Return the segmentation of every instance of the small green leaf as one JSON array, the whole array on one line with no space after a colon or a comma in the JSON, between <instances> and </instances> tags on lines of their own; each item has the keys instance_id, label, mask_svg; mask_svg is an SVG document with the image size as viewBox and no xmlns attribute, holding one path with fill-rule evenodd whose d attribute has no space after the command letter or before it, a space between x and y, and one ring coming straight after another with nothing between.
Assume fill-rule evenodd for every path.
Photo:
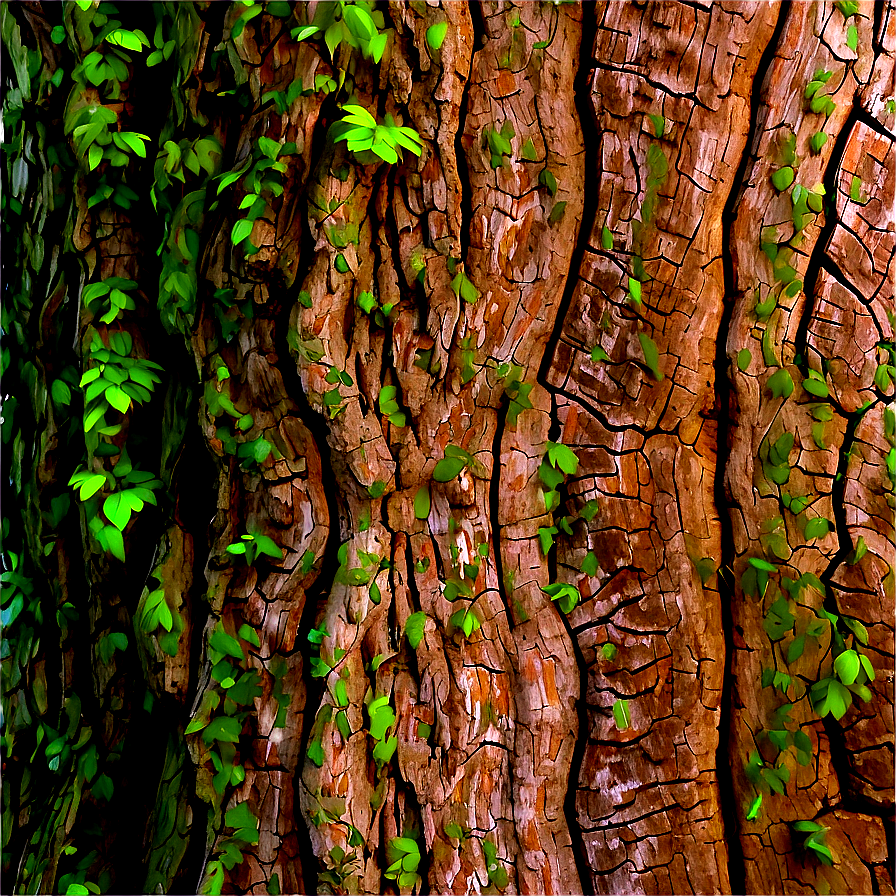
<instances>
[{"instance_id":1,"label":"small green leaf","mask_svg":"<svg viewBox=\"0 0 896 896\"><path fill-rule=\"evenodd\" d=\"M556 194L558 186L555 178L552 172L548 168L544 168L539 175L539 184L546 187L552 196Z\"/></svg>"},{"instance_id":2,"label":"small green leaf","mask_svg":"<svg viewBox=\"0 0 896 896\"><path fill-rule=\"evenodd\" d=\"M587 575L593 577L597 574L599 567L598 561L593 551L589 551L583 560L580 569Z\"/></svg>"},{"instance_id":3,"label":"small green leaf","mask_svg":"<svg viewBox=\"0 0 896 896\"><path fill-rule=\"evenodd\" d=\"M629 299L636 305L640 305L642 302L642 285L640 281L634 278L630 277L628 279Z\"/></svg>"},{"instance_id":4,"label":"small green leaf","mask_svg":"<svg viewBox=\"0 0 896 896\"><path fill-rule=\"evenodd\" d=\"M738 352L737 357L737 364L738 368L741 372L745 372L748 368L752 359L752 354L750 350L745 348Z\"/></svg>"},{"instance_id":5,"label":"small green leaf","mask_svg":"<svg viewBox=\"0 0 896 896\"><path fill-rule=\"evenodd\" d=\"M770 377L767 384L774 397L782 397L786 399L790 397L794 390L794 384L791 376L786 369L782 368Z\"/></svg>"},{"instance_id":6,"label":"small green leaf","mask_svg":"<svg viewBox=\"0 0 896 896\"><path fill-rule=\"evenodd\" d=\"M828 140L828 135L822 131L817 131L810 139L810 149L815 154L819 154Z\"/></svg>"},{"instance_id":7,"label":"small green leaf","mask_svg":"<svg viewBox=\"0 0 896 896\"><path fill-rule=\"evenodd\" d=\"M614 243L613 240L613 233L606 225L602 227L601 240L603 249L607 251L612 251Z\"/></svg>"},{"instance_id":8,"label":"small green leaf","mask_svg":"<svg viewBox=\"0 0 896 896\"><path fill-rule=\"evenodd\" d=\"M851 24L847 30L847 46L856 53L858 44L858 31L856 26Z\"/></svg>"},{"instance_id":9,"label":"small green leaf","mask_svg":"<svg viewBox=\"0 0 896 896\"><path fill-rule=\"evenodd\" d=\"M604 643L601 648L601 652L604 658L609 661L613 661L618 653L617 647L611 643Z\"/></svg>"},{"instance_id":10,"label":"small green leaf","mask_svg":"<svg viewBox=\"0 0 896 896\"><path fill-rule=\"evenodd\" d=\"M234 246L238 245L246 239L251 234L253 227L253 222L248 219L241 219L234 223L231 234L231 241Z\"/></svg>"},{"instance_id":11,"label":"small green leaf","mask_svg":"<svg viewBox=\"0 0 896 896\"><path fill-rule=\"evenodd\" d=\"M423 612L414 612L408 619L405 625L405 633L412 648L416 649L422 640L427 618L427 614Z\"/></svg>"},{"instance_id":12,"label":"small green leaf","mask_svg":"<svg viewBox=\"0 0 896 896\"><path fill-rule=\"evenodd\" d=\"M624 731L629 728L631 723L629 706L627 700L618 699L614 702L613 709L613 714L617 730Z\"/></svg>"},{"instance_id":13,"label":"small green leaf","mask_svg":"<svg viewBox=\"0 0 896 896\"><path fill-rule=\"evenodd\" d=\"M431 508L431 500L429 490L427 486L421 486L416 493L414 500L414 508L415 518L419 520L425 520L429 517Z\"/></svg>"},{"instance_id":14,"label":"small green leaf","mask_svg":"<svg viewBox=\"0 0 896 896\"><path fill-rule=\"evenodd\" d=\"M789 188L795 179L795 173L793 168L788 165L777 170L772 174L771 179L773 184L778 191L782 192Z\"/></svg>"},{"instance_id":15,"label":"small green leaf","mask_svg":"<svg viewBox=\"0 0 896 896\"><path fill-rule=\"evenodd\" d=\"M431 49L438 51L441 47L447 34L448 22L440 22L434 24L427 29L426 34L426 40Z\"/></svg>"},{"instance_id":16,"label":"small green leaf","mask_svg":"<svg viewBox=\"0 0 896 896\"><path fill-rule=\"evenodd\" d=\"M467 461L463 458L459 457L445 457L437 462L433 472L433 479L438 482L449 482L458 476L463 468L467 465Z\"/></svg>"},{"instance_id":17,"label":"small green leaf","mask_svg":"<svg viewBox=\"0 0 896 896\"><path fill-rule=\"evenodd\" d=\"M758 794L751 804L750 808L746 814L746 820L751 821L755 820L758 816L763 800L762 794Z\"/></svg>"},{"instance_id":18,"label":"small green leaf","mask_svg":"<svg viewBox=\"0 0 896 896\"><path fill-rule=\"evenodd\" d=\"M831 528L829 521L825 518L821 517L817 517L807 521L804 533L806 539L809 540L827 535Z\"/></svg>"}]
</instances>

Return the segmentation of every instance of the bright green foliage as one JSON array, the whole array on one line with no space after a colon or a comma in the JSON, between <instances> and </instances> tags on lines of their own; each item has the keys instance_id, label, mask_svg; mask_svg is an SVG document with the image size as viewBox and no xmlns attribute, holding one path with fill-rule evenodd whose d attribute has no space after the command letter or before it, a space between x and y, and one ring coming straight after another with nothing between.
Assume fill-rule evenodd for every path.
<instances>
[{"instance_id":1,"label":"bright green foliage","mask_svg":"<svg viewBox=\"0 0 896 896\"><path fill-rule=\"evenodd\" d=\"M463 269L458 269L451 283L451 287L457 296L468 303L473 303L481 296L479 291L467 276Z\"/></svg>"},{"instance_id":2,"label":"bright green foliage","mask_svg":"<svg viewBox=\"0 0 896 896\"><path fill-rule=\"evenodd\" d=\"M803 820L792 823L791 827L795 835L806 834L802 841L801 846L816 858L823 864L829 866L833 866L833 855L825 842L825 838L828 828L815 822Z\"/></svg>"},{"instance_id":3,"label":"bright green foliage","mask_svg":"<svg viewBox=\"0 0 896 896\"><path fill-rule=\"evenodd\" d=\"M574 475L578 468L579 460L575 453L568 447L560 443L548 441L547 445L546 458L552 467L561 471L566 475Z\"/></svg>"},{"instance_id":4,"label":"bright green foliage","mask_svg":"<svg viewBox=\"0 0 896 896\"><path fill-rule=\"evenodd\" d=\"M412 648L416 649L423 638L427 617L426 613L418 611L410 615L405 625L405 633Z\"/></svg>"},{"instance_id":5,"label":"bright green foliage","mask_svg":"<svg viewBox=\"0 0 896 896\"><path fill-rule=\"evenodd\" d=\"M481 623L473 608L466 607L454 612L449 619L449 625L458 631L462 632L465 638L469 639L473 634L481 628Z\"/></svg>"},{"instance_id":6,"label":"bright green foliage","mask_svg":"<svg viewBox=\"0 0 896 896\"><path fill-rule=\"evenodd\" d=\"M101 323L110 324L120 317L125 310L133 310L137 307L134 299L125 292L135 289L138 284L134 281L116 277L112 277L102 281L88 285L84 290L82 296L83 302Z\"/></svg>"},{"instance_id":7,"label":"bright green foliage","mask_svg":"<svg viewBox=\"0 0 896 896\"><path fill-rule=\"evenodd\" d=\"M793 182L795 177L794 169L789 166L785 166L772 173L771 178L773 184L778 191L782 192L789 188Z\"/></svg>"},{"instance_id":8,"label":"bright green foliage","mask_svg":"<svg viewBox=\"0 0 896 896\"><path fill-rule=\"evenodd\" d=\"M160 377L154 372L163 369L156 362L130 357L133 346L132 336L125 332L115 332L108 335L108 348L98 333L94 332L89 352L90 365L81 378L79 386L85 389L84 432L89 433L95 429L103 436L115 436L121 428L118 424L108 425L104 416L112 410L125 415L134 403L141 404L148 402Z\"/></svg>"},{"instance_id":9,"label":"bright green foliage","mask_svg":"<svg viewBox=\"0 0 896 896\"><path fill-rule=\"evenodd\" d=\"M387 860L388 864L384 874L387 879L395 881L400 887L405 888L415 887L420 878L417 872L421 859L419 847L415 840L405 837L393 837L387 847Z\"/></svg>"},{"instance_id":10,"label":"bright green foliage","mask_svg":"<svg viewBox=\"0 0 896 896\"><path fill-rule=\"evenodd\" d=\"M627 730L630 726L631 722L629 701L622 699L617 699L613 705L613 714L615 723L618 730L623 731Z\"/></svg>"},{"instance_id":11,"label":"bright green foliage","mask_svg":"<svg viewBox=\"0 0 896 896\"><path fill-rule=\"evenodd\" d=\"M372 293L365 291L359 294L356 301L358 305L364 313L372 316L375 324L380 327L385 327L388 320L396 303L389 303L381 304Z\"/></svg>"},{"instance_id":12,"label":"bright green foliage","mask_svg":"<svg viewBox=\"0 0 896 896\"><path fill-rule=\"evenodd\" d=\"M423 142L418 133L410 128L396 125L391 116L387 115L384 124L379 124L367 109L357 104L346 104L341 108L347 113L333 128L333 142L347 141L347 148L358 155L361 162L366 162L368 153L392 165L400 159L402 147L419 156L422 152Z\"/></svg>"},{"instance_id":13,"label":"bright green foliage","mask_svg":"<svg viewBox=\"0 0 896 896\"><path fill-rule=\"evenodd\" d=\"M380 411L389 421L393 425L400 428L406 426L406 417L405 413L401 411L395 397L397 393L397 387L392 385L382 386L380 391L378 400Z\"/></svg>"},{"instance_id":14,"label":"bright green foliage","mask_svg":"<svg viewBox=\"0 0 896 896\"><path fill-rule=\"evenodd\" d=\"M660 381L665 377L659 368L659 355L657 347L654 341L643 332L639 332L638 337L644 358L644 364L649 369L656 380Z\"/></svg>"},{"instance_id":15,"label":"bright green foliage","mask_svg":"<svg viewBox=\"0 0 896 896\"><path fill-rule=\"evenodd\" d=\"M310 25L291 29L291 36L298 41L322 35L332 60L336 61L339 48L343 45L360 52L363 57L379 63L386 47L388 36L384 29L383 13L375 9L375 4L369 0L358 2L340 1L335 3L320 4Z\"/></svg>"},{"instance_id":16,"label":"bright green foliage","mask_svg":"<svg viewBox=\"0 0 896 896\"><path fill-rule=\"evenodd\" d=\"M822 131L817 131L810 139L810 149L815 154L819 154L828 140L828 135Z\"/></svg>"},{"instance_id":17,"label":"bright green foliage","mask_svg":"<svg viewBox=\"0 0 896 896\"><path fill-rule=\"evenodd\" d=\"M240 541L232 543L226 547L226 551L231 555L244 557L248 565L252 566L258 557L263 555L271 557L277 560L281 560L285 557L283 551L273 539L259 531L251 531L247 534L242 535Z\"/></svg>"},{"instance_id":18,"label":"bright green foliage","mask_svg":"<svg viewBox=\"0 0 896 896\"><path fill-rule=\"evenodd\" d=\"M499 890L503 890L509 885L509 876L502 860L498 860L496 847L489 839L482 839L481 843L485 860L486 868L489 884L495 887Z\"/></svg>"},{"instance_id":19,"label":"bright green foliage","mask_svg":"<svg viewBox=\"0 0 896 896\"><path fill-rule=\"evenodd\" d=\"M394 711L390 705L388 696L381 696L371 700L368 706L368 713L370 721L369 733L372 739L376 742L372 752L373 757L379 767L387 765L391 760L397 747L397 735L389 734L396 722Z\"/></svg>"},{"instance_id":20,"label":"bright green foliage","mask_svg":"<svg viewBox=\"0 0 896 896\"><path fill-rule=\"evenodd\" d=\"M457 477L464 468L474 462L473 456L457 446L450 444L445 447L445 457L436 463L433 473L433 479L438 482L448 482Z\"/></svg>"},{"instance_id":21,"label":"bright green foliage","mask_svg":"<svg viewBox=\"0 0 896 896\"><path fill-rule=\"evenodd\" d=\"M794 388L794 384L790 374L786 369L781 368L768 379L767 387L775 398L782 398L787 399L793 394Z\"/></svg>"},{"instance_id":22,"label":"bright green foliage","mask_svg":"<svg viewBox=\"0 0 896 896\"><path fill-rule=\"evenodd\" d=\"M448 30L448 22L440 22L431 26L427 29L426 36L427 43L432 50L437 51L440 49Z\"/></svg>"},{"instance_id":23,"label":"bright green foliage","mask_svg":"<svg viewBox=\"0 0 896 896\"><path fill-rule=\"evenodd\" d=\"M431 499L429 489L425 486L421 486L418 490L415 496L414 503L415 518L419 520L425 520L429 517L431 508Z\"/></svg>"},{"instance_id":24,"label":"bright green foliage","mask_svg":"<svg viewBox=\"0 0 896 896\"><path fill-rule=\"evenodd\" d=\"M508 119L502 126L500 130L486 127L483 132L484 142L491 154L490 163L492 168L496 169L501 167L504 161L504 157L510 157L513 152L512 141L516 135L512 124Z\"/></svg>"},{"instance_id":25,"label":"bright green foliage","mask_svg":"<svg viewBox=\"0 0 896 896\"><path fill-rule=\"evenodd\" d=\"M557 602L562 612L566 614L570 613L579 603L581 596L577 587L567 583L553 583L541 589L553 600Z\"/></svg>"}]
</instances>

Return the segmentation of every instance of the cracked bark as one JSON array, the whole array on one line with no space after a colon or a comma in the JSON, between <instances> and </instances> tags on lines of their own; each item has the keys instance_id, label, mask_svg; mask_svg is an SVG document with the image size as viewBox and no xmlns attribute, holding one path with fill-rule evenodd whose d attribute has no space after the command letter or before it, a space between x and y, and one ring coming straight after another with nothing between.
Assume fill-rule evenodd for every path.
<instances>
[{"instance_id":1,"label":"cracked bark","mask_svg":"<svg viewBox=\"0 0 896 896\"><path fill-rule=\"evenodd\" d=\"M141 844L138 887L191 891L222 836L208 746L183 730L213 684L207 641L220 619L229 632L248 622L262 642L249 659L264 683L238 745L246 779L226 794L225 805L247 801L260 820L259 840L225 878L225 892L268 893L275 874L282 892L391 892L385 849L394 836L416 837L424 854L422 892L491 892L483 843L490 841L509 877L506 893L892 893L893 733L893 504L884 409L893 394L874 381L893 335L893 66L896 20L893 4L859 3L857 53L847 47L845 19L832 3L391 3L385 13L394 35L381 67L356 67L356 102L415 127L425 148L398 166L364 165L324 135L336 112L319 93L298 98L283 116L262 105L262 94L333 71L317 43L295 43L267 13L250 21L228 64L248 80L253 112L221 114L222 75L208 57L236 14L197 3L195 67L183 100L206 115L234 168L262 135L293 143L283 193L254 225L251 257L230 246L233 206L211 212L204 224L200 271L205 286L189 346L167 344L184 373L213 390L218 365L227 364L232 398L277 450L255 473L239 468L204 397L192 396L182 453L169 458L174 514L148 539L158 546L134 578L175 598L186 625L173 658L150 637L140 649L146 683L166 708L154 779L123 778L118 807L138 792L150 817L122 827ZM750 557L767 557L770 531L781 533L786 572L818 575L827 592L803 591L800 624L819 606L864 622L876 675L871 703L856 703L840 722L818 720L806 700L796 701L790 719L812 739L814 762L799 767L789 754L790 783L753 822L744 819L754 792L743 768L783 698L759 683L774 654L762 623L768 607L744 594L740 582ZM805 287L760 324L753 308L776 284L759 242L763 226L790 238L790 200L771 185L778 137L788 127L796 136L800 184L825 183L830 203L807 227L793 263ZM92 271L144 281L155 270L136 219L102 220L79 193L75 243ZM595 498L599 509L545 556L537 530L551 525L537 471L548 439L573 447L581 463L565 487L569 513ZM784 431L796 435L788 492L814 496L810 514L833 521L829 535L810 541L762 471L762 452ZM125 725L139 695L116 662L99 668L92 688L106 726ZM799 384L811 369L827 374L834 413L820 440L813 435L815 399L800 388L784 403L767 386L778 364ZM485 545L470 585L482 628L467 640L453 631L443 581L472 561ZM92 632L132 616L104 559L88 566ZM820 154L807 149L823 118L805 110L803 88L816 68L835 71L827 89L837 104ZM389 764L374 762L367 702L379 695L394 707L397 751ZM809 818L824 822L837 864L827 869L798 849L788 824ZM229 344L218 338L213 292L226 287L254 310ZM235 565L225 547L254 530L284 546L285 559ZM499 365L518 365L532 402L511 426ZM476 458L451 483L433 482L434 466L452 444ZM811 684L832 665L824 639L789 668ZM582 602L566 617L541 589L556 580L577 586ZM513 154L493 168L486 131L513 125ZM322 651L334 668L323 680L311 676L310 627L327 630ZM324 412L331 367L351 375L338 416ZM395 385L409 425L399 428L378 411L380 391ZM363 291L395 306L384 328L357 306ZM52 890L64 835L49 843L41 890ZM48 421L39 476L53 482L54 423ZM456 261L481 295L469 304L453 292ZM409 616L422 610L428 619L416 650L402 633ZM444 20L449 28L439 52L428 49L426 30ZM632 724L620 732L612 714L615 700L628 699ZM652 376L640 336L656 343L662 379ZM627 301L629 276L641 269L643 305ZM21 23L45 38L46 20L30 6ZM336 570L354 570L384 560L361 585ZM290 699L280 728L274 669ZM415 518L418 489L431 492L429 517ZM600 561L596 577L579 571L587 551ZM848 560L860 536L869 548L860 564ZM472 832L460 844L444 830L452 823ZM557 181L555 195L538 180L546 167ZM320 766L307 756L313 738L324 751ZM857 174L868 201L849 198ZM165 407L176 415L178 389L172 384ZM22 832L40 820L22 807Z\"/></svg>"}]
</instances>

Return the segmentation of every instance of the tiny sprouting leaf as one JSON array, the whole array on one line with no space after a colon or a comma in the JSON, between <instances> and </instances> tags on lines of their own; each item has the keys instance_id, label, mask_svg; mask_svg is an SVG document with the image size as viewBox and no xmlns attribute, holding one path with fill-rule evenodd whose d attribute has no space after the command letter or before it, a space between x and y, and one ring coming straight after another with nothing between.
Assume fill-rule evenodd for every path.
<instances>
[{"instance_id":1,"label":"tiny sprouting leaf","mask_svg":"<svg viewBox=\"0 0 896 896\"><path fill-rule=\"evenodd\" d=\"M618 653L618 648L613 643L606 643L601 646L601 652L604 658L608 661L613 661Z\"/></svg>"},{"instance_id":2,"label":"tiny sprouting leaf","mask_svg":"<svg viewBox=\"0 0 896 896\"><path fill-rule=\"evenodd\" d=\"M610 252L613 248L613 233L606 225L602 227L601 240L603 249Z\"/></svg>"},{"instance_id":3,"label":"tiny sprouting leaf","mask_svg":"<svg viewBox=\"0 0 896 896\"><path fill-rule=\"evenodd\" d=\"M749 809L746 814L746 820L751 821L756 820L760 811L763 799L762 794L758 794L751 804Z\"/></svg>"},{"instance_id":4,"label":"tiny sprouting leaf","mask_svg":"<svg viewBox=\"0 0 896 896\"><path fill-rule=\"evenodd\" d=\"M642 285L640 281L632 277L628 277L628 281L629 299L636 305L640 305L642 302Z\"/></svg>"},{"instance_id":5,"label":"tiny sprouting leaf","mask_svg":"<svg viewBox=\"0 0 896 896\"><path fill-rule=\"evenodd\" d=\"M752 358L752 354L750 350L746 348L739 350L737 357L737 364L738 368L741 372L745 372L749 367Z\"/></svg>"},{"instance_id":6,"label":"tiny sprouting leaf","mask_svg":"<svg viewBox=\"0 0 896 896\"><path fill-rule=\"evenodd\" d=\"M855 25L852 24L848 26L847 33L847 45L853 52L857 52L858 40L858 31Z\"/></svg>"}]
</instances>

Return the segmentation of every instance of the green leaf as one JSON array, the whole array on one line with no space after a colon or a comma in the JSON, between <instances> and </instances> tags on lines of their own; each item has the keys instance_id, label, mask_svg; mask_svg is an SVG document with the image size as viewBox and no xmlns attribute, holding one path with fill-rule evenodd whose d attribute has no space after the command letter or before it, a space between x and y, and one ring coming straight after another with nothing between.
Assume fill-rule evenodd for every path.
<instances>
[{"instance_id":1,"label":"green leaf","mask_svg":"<svg viewBox=\"0 0 896 896\"><path fill-rule=\"evenodd\" d=\"M592 361L597 363L610 360L609 356L603 348L599 345L592 348L590 355Z\"/></svg>"},{"instance_id":2,"label":"green leaf","mask_svg":"<svg viewBox=\"0 0 896 896\"><path fill-rule=\"evenodd\" d=\"M774 398L782 397L786 399L790 397L794 390L794 384L791 376L786 369L781 368L769 378L767 385Z\"/></svg>"},{"instance_id":3,"label":"green leaf","mask_svg":"<svg viewBox=\"0 0 896 896\"><path fill-rule=\"evenodd\" d=\"M238 245L246 239L251 234L253 227L253 222L248 219L242 219L235 222L232 229L231 236L231 241L234 246Z\"/></svg>"},{"instance_id":4,"label":"green leaf","mask_svg":"<svg viewBox=\"0 0 896 896\"><path fill-rule=\"evenodd\" d=\"M405 625L405 633L412 648L416 649L419 645L423 636L427 618L427 614L423 612L414 612L408 619Z\"/></svg>"},{"instance_id":5,"label":"green leaf","mask_svg":"<svg viewBox=\"0 0 896 896\"><path fill-rule=\"evenodd\" d=\"M604 658L609 661L613 661L616 657L618 653L617 647L611 643L604 643L601 648L601 652Z\"/></svg>"},{"instance_id":6,"label":"green leaf","mask_svg":"<svg viewBox=\"0 0 896 896\"><path fill-rule=\"evenodd\" d=\"M221 653L235 658L241 661L245 660L245 655L242 648L239 643L235 638L223 631L219 630L213 633L209 640L210 646Z\"/></svg>"},{"instance_id":7,"label":"green leaf","mask_svg":"<svg viewBox=\"0 0 896 896\"><path fill-rule=\"evenodd\" d=\"M425 520L429 518L431 507L431 500L429 490L427 486L421 486L416 493L414 500L414 508L415 518L419 520Z\"/></svg>"},{"instance_id":8,"label":"green leaf","mask_svg":"<svg viewBox=\"0 0 896 896\"><path fill-rule=\"evenodd\" d=\"M126 501L123 493L119 492L111 495L105 499L103 506L103 511L108 520L120 530L123 531L130 519L132 511L130 504Z\"/></svg>"},{"instance_id":9,"label":"green leaf","mask_svg":"<svg viewBox=\"0 0 896 896\"><path fill-rule=\"evenodd\" d=\"M851 685L855 682L861 667L858 653L854 650L849 649L842 652L834 659L834 671L842 683L847 686Z\"/></svg>"},{"instance_id":10,"label":"green leaf","mask_svg":"<svg viewBox=\"0 0 896 896\"><path fill-rule=\"evenodd\" d=\"M429 27L426 32L426 40L431 49L438 51L442 45L447 34L448 22L439 22Z\"/></svg>"},{"instance_id":11,"label":"green leaf","mask_svg":"<svg viewBox=\"0 0 896 896\"><path fill-rule=\"evenodd\" d=\"M817 131L810 139L810 150L815 154L819 154L828 140L828 135L822 131Z\"/></svg>"},{"instance_id":12,"label":"green leaf","mask_svg":"<svg viewBox=\"0 0 896 896\"><path fill-rule=\"evenodd\" d=\"M775 171L771 176L772 183L779 192L782 192L789 188L793 182L795 177L795 173L793 168L789 166L785 166Z\"/></svg>"},{"instance_id":13,"label":"green leaf","mask_svg":"<svg viewBox=\"0 0 896 896\"><path fill-rule=\"evenodd\" d=\"M642 285L640 281L629 276L628 281L629 299L636 305L640 305L642 302Z\"/></svg>"},{"instance_id":14,"label":"green leaf","mask_svg":"<svg viewBox=\"0 0 896 896\"><path fill-rule=\"evenodd\" d=\"M652 373L655 379L659 381L663 379L664 375L659 368L659 359L657 346L651 338L644 333L639 332L638 336L644 358L645 364Z\"/></svg>"},{"instance_id":15,"label":"green leaf","mask_svg":"<svg viewBox=\"0 0 896 896\"><path fill-rule=\"evenodd\" d=\"M763 798L762 794L758 794L751 804L746 816L746 820L751 821L755 820L758 816L762 803Z\"/></svg>"},{"instance_id":16,"label":"green leaf","mask_svg":"<svg viewBox=\"0 0 896 896\"><path fill-rule=\"evenodd\" d=\"M804 533L806 539L809 540L827 535L831 528L829 521L825 518L821 517L817 517L807 521Z\"/></svg>"},{"instance_id":17,"label":"green leaf","mask_svg":"<svg viewBox=\"0 0 896 896\"><path fill-rule=\"evenodd\" d=\"M618 699L614 702L613 709L613 714L617 730L624 731L630 727L631 720L630 715L630 711L627 700Z\"/></svg>"},{"instance_id":18,"label":"green leaf","mask_svg":"<svg viewBox=\"0 0 896 896\"><path fill-rule=\"evenodd\" d=\"M737 364L738 368L741 372L745 372L748 368L752 359L752 354L750 350L745 348L738 352L737 357Z\"/></svg>"},{"instance_id":19,"label":"green leaf","mask_svg":"<svg viewBox=\"0 0 896 896\"><path fill-rule=\"evenodd\" d=\"M576 473L579 464L579 460L575 453L568 447L560 443L548 441L546 455L548 460L553 467L560 470L567 475L572 475Z\"/></svg>"},{"instance_id":20,"label":"green leaf","mask_svg":"<svg viewBox=\"0 0 896 896\"><path fill-rule=\"evenodd\" d=\"M548 168L544 168L539 175L539 184L546 187L552 196L556 194L558 186L555 178L552 172Z\"/></svg>"},{"instance_id":21,"label":"green leaf","mask_svg":"<svg viewBox=\"0 0 896 896\"><path fill-rule=\"evenodd\" d=\"M610 252L613 248L613 233L606 225L602 227L601 240L603 249Z\"/></svg>"},{"instance_id":22,"label":"green leaf","mask_svg":"<svg viewBox=\"0 0 896 896\"><path fill-rule=\"evenodd\" d=\"M815 396L821 398L827 398L829 395L829 388L826 383L815 378L807 378L803 380L803 387L806 391Z\"/></svg>"},{"instance_id":23,"label":"green leaf","mask_svg":"<svg viewBox=\"0 0 896 896\"><path fill-rule=\"evenodd\" d=\"M858 44L858 31L856 25L850 24L847 30L847 46L856 53Z\"/></svg>"},{"instance_id":24,"label":"green leaf","mask_svg":"<svg viewBox=\"0 0 896 896\"><path fill-rule=\"evenodd\" d=\"M467 461L463 458L457 457L446 457L437 462L433 472L433 479L438 482L448 482L457 477L463 468L467 465Z\"/></svg>"},{"instance_id":25,"label":"green leaf","mask_svg":"<svg viewBox=\"0 0 896 896\"><path fill-rule=\"evenodd\" d=\"M206 744L210 744L215 740L228 743L238 743L242 726L241 722L235 718L226 716L222 716L211 720L209 724L202 732L202 739Z\"/></svg>"},{"instance_id":26,"label":"green leaf","mask_svg":"<svg viewBox=\"0 0 896 896\"><path fill-rule=\"evenodd\" d=\"M120 530L114 526L105 526L100 532L100 536L105 539L107 550L120 561L125 562L125 555L123 538Z\"/></svg>"},{"instance_id":27,"label":"green leaf","mask_svg":"<svg viewBox=\"0 0 896 896\"><path fill-rule=\"evenodd\" d=\"M597 574L599 567L598 561L593 551L589 551L583 560L580 569L587 575L593 577Z\"/></svg>"}]
</instances>

